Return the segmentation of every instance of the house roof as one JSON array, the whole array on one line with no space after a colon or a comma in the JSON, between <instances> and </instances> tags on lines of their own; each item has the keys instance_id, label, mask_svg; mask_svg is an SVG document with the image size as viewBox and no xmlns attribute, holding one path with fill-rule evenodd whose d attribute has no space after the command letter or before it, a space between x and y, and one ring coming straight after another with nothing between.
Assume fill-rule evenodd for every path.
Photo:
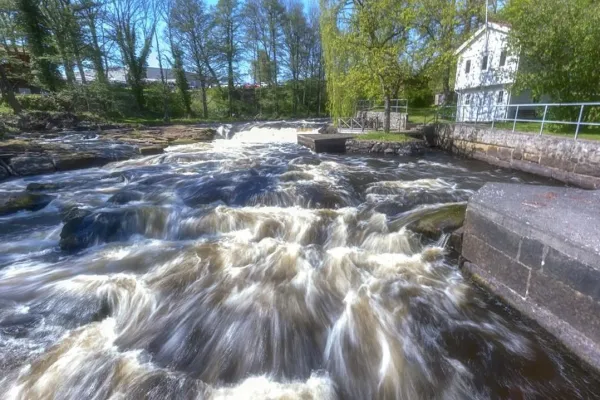
<instances>
[{"instance_id":1,"label":"house roof","mask_svg":"<svg viewBox=\"0 0 600 400\"><path fill-rule=\"evenodd\" d=\"M473 35L458 48L455 52L456 55L459 55L481 36L487 29L494 30L503 33L508 34L510 31L510 25L506 23L494 22L489 22L481 28Z\"/></svg>"}]
</instances>

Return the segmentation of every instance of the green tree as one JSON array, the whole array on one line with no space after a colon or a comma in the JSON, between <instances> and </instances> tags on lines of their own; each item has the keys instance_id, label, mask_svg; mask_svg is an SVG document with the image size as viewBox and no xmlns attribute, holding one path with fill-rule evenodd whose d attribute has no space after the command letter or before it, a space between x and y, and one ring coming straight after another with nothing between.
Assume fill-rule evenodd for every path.
<instances>
[{"instance_id":1,"label":"green tree","mask_svg":"<svg viewBox=\"0 0 600 400\"><path fill-rule=\"evenodd\" d=\"M2 98L13 110L17 114L22 111L22 107L15 95L13 85L14 80L25 80L29 78L26 73L29 66L26 61L27 55L23 48L24 40L24 35L18 23L18 11L16 5L13 0L0 0L0 91Z\"/></svg>"},{"instance_id":2,"label":"green tree","mask_svg":"<svg viewBox=\"0 0 600 400\"><path fill-rule=\"evenodd\" d=\"M322 0L322 40L324 48L328 95L333 116L339 116L352 112L354 102L362 95L372 97L376 95L383 100L385 105L384 130L389 133L390 127L391 99L396 97L405 83L411 78L411 62L409 53L413 30L416 23L416 12L413 0Z\"/></svg>"},{"instance_id":3,"label":"green tree","mask_svg":"<svg viewBox=\"0 0 600 400\"><path fill-rule=\"evenodd\" d=\"M119 48L124 66L127 70L127 79L136 101L139 110L144 110L144 89L145 69L150 52L156 27L156 23L153 13L152 4L144 0L114 0L111 5L108 20L111 36Z\"/></svg>"},{"instance_id":4,"label":"green tree","mask_svg":"<svg viewBox=\"0 0 600 400\"><path fill-rule=\"evenodd\" d=\"M221 89L216 70L217 60L216 47L211 39L212 17L207 13L205 3L201 0L174 0L171 9L169 21L174 41L178 42L184 54L184 60L187 60L198 77L200 86L203 117L208 119L208 85L217 85L219 92Z\"/></svg>"},{"instance_id":5,"label":"green tree","mask_svg":"<svg viewBox=\"0 0 600 400\"><path fill-rule=\"evenodd\" d=\"M512 24L511 36L513 51L520 53L520 66L516 84L516 90L531 89L534 96L548 95L556 102L590 101L600 99L600 2L592 0L513 0L506 6L506 16Z\"/></svg>"},{"instance_id":6,"label":"green tree","mask_svg":"<svg viewBox=\"0 0 600 400\"><path fill-rule=\"evenodd\" d=\"M19 11L20 24L25 34L29 50L33 63L33 67L34 73L37 77L41 86L46 89L53 92L57 91L61 85L61 81L56 62L56 51L52 44L52 38L51 33L48 29L48 23L45 18L40 9L39 2L35 0L18 0L17 3Z\"/></svg>"},{"instance_id":7,"label":"green tree","mask_svg":"<svg viewBox=\"0 0 600 400\"><path fill-rule=\"evenodd\" d=\"M234 65L237 59L239 51L240 5L237 0L219 0L214 11L214 22L216 30L215 34L216 38L216 44L219 48L220 52L224 59L227 80L228 92L227 90L228 100L229 116L234 115L234 94L235 90L234 83L234 78L235 70Z\"/></svg>"}]
</instances>

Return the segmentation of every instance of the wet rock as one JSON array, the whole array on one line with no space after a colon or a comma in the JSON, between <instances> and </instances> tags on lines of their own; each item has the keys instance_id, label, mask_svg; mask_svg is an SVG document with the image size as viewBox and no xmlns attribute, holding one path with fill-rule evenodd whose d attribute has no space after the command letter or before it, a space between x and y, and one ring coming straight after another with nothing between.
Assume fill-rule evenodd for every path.
<instances>
[{"instance_id":1,"label":"wet rock","mask_svg":"<svg viewBox=\"0 0 600 400\"><path fill-rule=\"evenodd\" d=\"M2 166L0 166L0 180L8 178L10 175L10 173Z\"/></svg>"},{"instance_id":2,"label":"wet rock","mask_svg":"<svg viewBox=\"0 0 600 400\"><path fill-rule=\"evenodd\" d=\"M71 129L77 126L79 122L78 117L74 114L66 112L59 113L55 113L40 111L30 111L32 112L25 113L20 116L17 123L20 130L25 131L33 131L50 130L55 128L66 129Z\"/></svg>"},{"instance_id":3,"label":"wet rock","mask_svg":"<svg viewBox=\"0 0 600 400\"><path fill-rule=\"evenodd\" d=\"M145 156L150 155L162 154L164 151L163 146L159 145L149 145L147 146L143 146L139 147L139 151L141 155Z\"/></svg>"},{"instance_id":4,"label":"wet rock","mask_svg":"<svg viewBox=\"0 0 600 400\"><path fill-rule=\"evenodd\" d=\"M42 154L26 154L21 156L13 157L10 162L10 166L17 175L25 176L49 173L55 172L55 167L50 157Z\"/></svg>"},{"instance_id":5,"label":"wet rock","mask_svg":"<svg viewBox=\"0 0 600 400\"><path fill-rule=\"evenodd\" d=\"M92 214L92 212L88 210L80 208L76 206L68 206L61 211L61 215L63 223L65 223L71 220L78 218L82 218Z\"/></svg>"},{"instance_id":6,"label":"wet rock","mask_svg":"<svg viewBox=\"0 0 600 400\"><path fill-rule=\"evenodd\" d=\"M35 192L40 191L46 191L57 190L64 186L58 183L41 183L35 182L27 185L26 190Z\"/></svg>"},{"instance_id":7,"label":"wet rock","mask_svg":"<svg viewBox=\"0 0 600 400\"><path fill-rule=\"evenodd\" d=\"M135 191L123 191L115 194L107 200L108 203L121 204L126 204L132 201L140 201L143 197L143 193Z\"/></svg>"},{"instance_id":8,"label":"wet rock","mask_svg":"<svg viewBox=\"0 0 600 400\"><path fill-rule=\"evenodd\" d=\"M0 215L5 215L25 210L28 211L37 211L47 206L55 197L50 195L24 192L17 194L10 194L6 196L2 196L0 199Z\"/></svg>"},{"instance_id":9,"label":"wet rock","mask_svg":"<svg viewBox=\"0 0 600 400\"><path fill-rule=\"evenodd\" d=\"M79 250L101 242L108 242L127 239L133 232L129 229L132 215L131 211L113 211L111 212L100 212L98 213L78 216L70 219L65 223L61 232L59 245L62 250L71 251Z\"/></svg>"},{"instance_id":10,"label":"wet rock","mask_svg":"<svg viewBox=\"0 0 600 400\"><path fill-rule=\"evenodd\" d=\"M104 156L100 154L77 152L75 153L67 154L63 153L57 154L53 154L52 157L54 163L57 171L64 171L87 168L102 166L110 162L110 158Z\"/></svg>"},{"instance_id":11,"label":"wet rock","mask_svg":"<svg viewBox=\"0 0 600 400\"><path fill-rule=\"evenodd\" d=\"M414 232L421 234L432 239L437 239L444 233L448 233L456 230L463 226L466 209L466 204L450 204L441 208L437 208L429 212L422 216L416 221L408 225L408 228Z\"/></svg>"},{"instance_id":12,"label":"wet rock","mask_svg":"<svg viewBox=\"0 0 600 400\"><path fill-rule=\"evenodd\" d=\"M423 154L427 147L426 141L415 139L411 139L395 142L385 142L366 140L351 140L346 140L346 152L351 153L360 153L364 154L371 153L377 153L389 155L398 155L413 156Z\"/></svg>"},{"instance_id":13,"label":"wet rock","mask_svg":"<svg viewBox=\"0 0 600 400\"><path fill-rule=\"evenodd\" d=\"M322 161L318 158L312 157L306 157L302 156L304 157L299 157L295 158L289 162L289 165L320 165Z\"/></svg>"},{"instance_id":14,"label":"wet rock","mask_svg":"<svg viewBox=\"0 0 600 400\"><path fill-rule=\"evenodd\" d=\"M217 130L210 128L197 127L191 126L175 125L173 126L169 126L162 128L162 137L166 139L170 142L188 140L193 142L202 141L212 141L217 134Z\"/></svg>"}]
</instances>

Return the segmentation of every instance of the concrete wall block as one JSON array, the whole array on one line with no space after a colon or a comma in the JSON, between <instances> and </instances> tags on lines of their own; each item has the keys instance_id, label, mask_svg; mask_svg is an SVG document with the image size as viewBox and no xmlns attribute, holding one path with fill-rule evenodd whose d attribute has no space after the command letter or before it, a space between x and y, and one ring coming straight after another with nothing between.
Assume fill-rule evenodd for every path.
<instances>
[{"instance_id":1,"label":"concrete wall block","mask_svg":"<svg viewBox=\"0 0 600 400\"><path fill-rule=\"evenodd\" d=\"M468 206L465 218L464 227L465 232L474 236L487 243L492 243L496 249L513 258L517 258L519 251L519 245L521 237L517 234L495 223L489 218L483 216L477 211Z\"/></svg>"},{"instance_id":2,"label":"concrete wall block","mask_svg":"<svg viewBox=\"0 0 600 400\"><path fill-rule=\"evenodd\" d=\"M527 152L527 149L523 154L523 160L530 162L537 163L539 163L540 159L540 155L539 153L535 153Z\"/></svg>"},{"instance_id":3,"label":"concrete wall block","mask_svg":"<svg viewBox=\"0 0 600 400\"><path fill-rule=\"evenodd\" d=\"M553 277L563 282L575 290L592 297L595 301L600 301L600 285L597 284L600 282L600 271L589 266L552 248L548 248L547 253L543 261L543 270L546 275Z\"/></svg>"},{"instance_id":4,"label":"concrete wall block","mask_svg":"<svg viewBox=\"0 0 600 400\"><path fill-rule=\"evenodd\" d=\"M520 242L519 254L518 261L527 266L533 269L539 270L542 266L545 248L544 244L537 240L523 237Z\"/></svg>"},{"instance_id":5,"label":"concrete wall block","mask_svg":"<svg viewBox=\"0 0 600 400\"><path fill-rule=\"evenodd\" d=\"M531 300L539 306L547 309L559 318L571 324L572 326L597 343L600 343L600 304L595 301L590 297L575 290L557 280L542 273L533 271L531 277L528 296Z\"/></svg>"},{"instance_id":6,"label":"concrete wall block","mask_svg":"<svg viewBox=\"0 0 600 400\"><path fill-rule=\"evenodd\" d=\"M573 172L579 174L592 176L596 177L600 177L600 160L598 163L594 162L583 162L579 161L574 167Z\"/></svg>"},{"instance_id":7,"label":"concrete wall block","mask_svg":"<svg viewBox=\"0 0 600 400\"><path fill-rule=\"evenodd\" d=\"M488 272L500 282L521 296L526 298L530 270L510 257L466 231L463 238L462 256L466 259L482 268Z\"/></svg>"}]
</instances>

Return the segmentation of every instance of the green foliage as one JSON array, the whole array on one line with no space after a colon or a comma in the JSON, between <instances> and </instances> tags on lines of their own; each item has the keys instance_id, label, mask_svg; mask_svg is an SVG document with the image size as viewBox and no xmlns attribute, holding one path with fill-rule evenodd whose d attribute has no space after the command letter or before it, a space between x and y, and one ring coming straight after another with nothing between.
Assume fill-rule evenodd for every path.
<instances>
[{"instance_id":1,"label":"green foliage","mask_svg":"<svg viewBox=\"0 0 600 400\"><path fill-rule=\"evenodd\" d=\"M326 69L330 111L334 117L346 116L352 113L355 102L361 97L384 99L395 98L412 75L409 57L409 45L414 35L410 34L417 18L413 0L378 0L359 2L353 2L346 0L321 0L322 14L321 27Z\"/></svg>"},{"instance_id":2,"label":"green foliage","mask_svg":"<svg viewBox=\"0 0 600 400\"><path fill-rule=\"evenodd\" d=\"M50 33L48 29L48 24L39 7L39 2L32 0L17 0L20 18L20 22L27 39L34 66L33 72L37 77L41 86L51 91L56 91L61 86L61 82L58 71L58 67L55 62L55 57L56 51L50 44L52 42Z\"/></svg>"},{"instance_id":3,"label":"green foliage","mask_svg":"<svg viewBox=\"0 0 600 400\"><path fill-rule=\"evenodd\" d=\"M600 37L600 2L591 0L514 0L509 3L505 14L512 24L511 38L514 51L520 51L520 69L515 90L531 89L534 96L549 95L553 101L562 102L591 101L600 99L600 53L599 49ZM564 111L568 115L572 115L573 111Z\"/></svg>"}]
</instances>

